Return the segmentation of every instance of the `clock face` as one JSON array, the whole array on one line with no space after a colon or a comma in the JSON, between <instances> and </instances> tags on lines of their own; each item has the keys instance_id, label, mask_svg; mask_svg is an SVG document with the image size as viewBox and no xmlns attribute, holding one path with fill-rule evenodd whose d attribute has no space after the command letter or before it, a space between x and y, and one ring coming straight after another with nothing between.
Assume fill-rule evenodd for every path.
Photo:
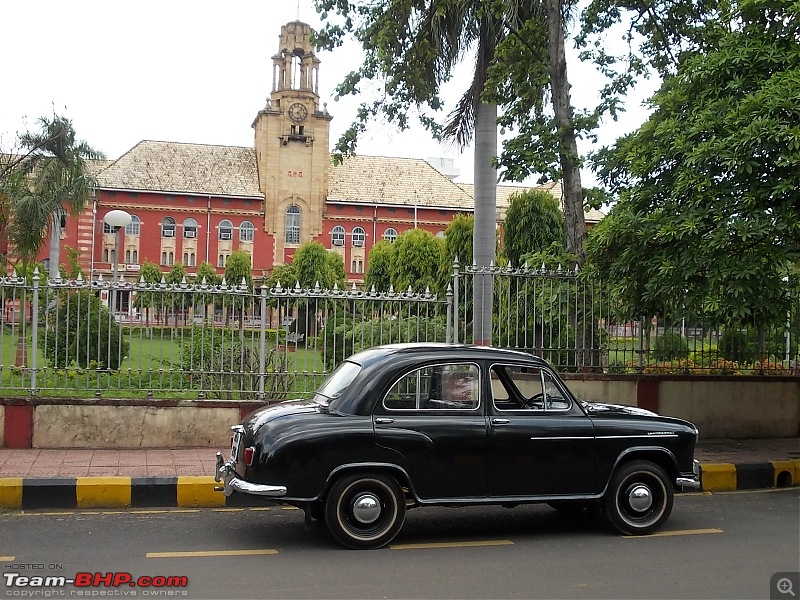
<instances>
[{"instance_id":1,"label":"clock face","mask_svg":"<svg viewBox=\"0 0 800 600\"><path fill-rule=\"evenodd\" d=\"M306 119L307 115L307 109L304 104L298 103L294 103L289 107L288 111L288 115L291 120L296 122L300 122Z\"/></svg>"}]
</instances>

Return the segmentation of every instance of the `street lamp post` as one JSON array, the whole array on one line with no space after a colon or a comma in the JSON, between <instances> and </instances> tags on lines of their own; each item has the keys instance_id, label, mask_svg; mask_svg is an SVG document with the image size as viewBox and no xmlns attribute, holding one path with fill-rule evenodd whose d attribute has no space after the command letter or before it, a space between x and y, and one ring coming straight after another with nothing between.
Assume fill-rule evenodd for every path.
<instances>
[{"instance_id":1,"label":"street lamp post","mask_svg":"<svg viewBox=\"0 0 800 600\"><path fill-rule=\"evenodd\" d=\"M103 220L108 226L112 228L114 235L114 251L112 265L112 278L110 302L111 304L111 314L115 316L116 312L116 288L118 277L118 264L119 230L129 225L132 221L132 217L128 212L121 210L112 210L105 215Z\"/></svg>"}]
</instances>

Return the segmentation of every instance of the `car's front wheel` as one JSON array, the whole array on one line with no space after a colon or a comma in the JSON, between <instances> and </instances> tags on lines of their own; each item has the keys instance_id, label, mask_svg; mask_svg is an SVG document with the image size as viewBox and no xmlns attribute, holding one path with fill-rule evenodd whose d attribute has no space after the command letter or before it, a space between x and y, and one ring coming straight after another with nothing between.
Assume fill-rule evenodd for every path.
<instances>
[{"instance_id":1,"label":"car's front wheel","mask_svg":"<svg viewBox=\"0 0 800 600\"><path fill-rule=\"evenodd\" d=\"M405 500L401 487L392 477L377 472L345 475L335 482L326 498L325 507L325 522L333 537L344 546L353 549L370 549L379 548L389 543L401 529L405 516Z\"/></svg>"},{"instance_id":2,"label":"car's front wheel","mask_svg":"<svg viewBox=\"0 0 800 600\"><path fill-rule=\"evenodd\" d=\"M622 533L628 535L645 535L657 530L668 518L672 510L674 495L669 478L661 467L648 461L633 461L622 466L614 473L604 500L606 515L613 526Z\"/></svg>"}]
</instances>

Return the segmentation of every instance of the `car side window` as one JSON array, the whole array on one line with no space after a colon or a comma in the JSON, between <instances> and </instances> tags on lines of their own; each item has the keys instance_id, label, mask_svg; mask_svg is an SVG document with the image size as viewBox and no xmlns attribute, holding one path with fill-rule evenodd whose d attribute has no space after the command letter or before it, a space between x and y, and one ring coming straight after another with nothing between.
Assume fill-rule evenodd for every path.
<instances>
[{"instance_id":1,"label":"car side window","mask_svg":"<svg viewBox=\"0 0 800 600\"><path fill-rule=\"evenodd\" d=\"M494 365L490 371L493 406L498 410L564 410L570 408L570 400L566 398L550 373L544 369L514 365Z\"/></svg>"},{"instance_id":2,"label":"car side window","mask_svg":"<svg viewBox=\"0 0 800 600\"><path fill-rule=\"evenodd\" d=\"M475 410L480 406L479 391L479 370L476 364L447 363L427 366L410 372L401 377L390 389L383 401L384 407L389 410L413 410L424 411L447 410Z\"/></svg>"}]
</instances>

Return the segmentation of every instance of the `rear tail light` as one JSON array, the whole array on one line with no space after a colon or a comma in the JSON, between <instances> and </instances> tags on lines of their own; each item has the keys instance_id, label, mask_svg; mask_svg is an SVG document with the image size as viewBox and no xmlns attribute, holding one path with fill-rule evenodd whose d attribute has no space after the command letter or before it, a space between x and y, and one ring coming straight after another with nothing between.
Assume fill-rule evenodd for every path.
<instances>
[{"instance_id":1,"label":"rear tail light","mask_svg":"<svg viewBox=\"0 0 800 600\"><path fill-rule=\"evenodd\" d=\"M245 448L244 453L244 461L247 466L252 466L253 461L255 452L255 450L253 446Z\"/></svg>"}]
</instances>

